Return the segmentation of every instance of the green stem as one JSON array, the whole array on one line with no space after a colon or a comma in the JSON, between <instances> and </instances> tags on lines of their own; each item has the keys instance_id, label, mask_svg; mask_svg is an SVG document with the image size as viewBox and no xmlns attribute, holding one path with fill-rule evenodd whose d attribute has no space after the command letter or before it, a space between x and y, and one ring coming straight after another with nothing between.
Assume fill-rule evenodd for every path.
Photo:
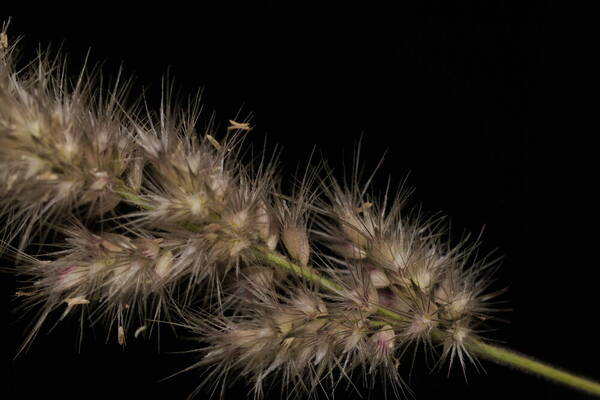
<instances>
[{"instance_id":1,"label":"green stem","mask_svg":"<svg viewBox=\"0 0 600 400\"><path fill-rule=\"evenodd\" d=\"M339 292L344 291L342 287L334 282L319 275L310 268L300 266L290 261L285 257L274 251L259 247L257 247L252 249L256 257L262 261L274 266L276 266L287 270L297 276L302 277L313 283L317 284L321 287L333 292Z\"/></svg>"},{"instance_id":2,"label":"green stem","mask_svg":"<svg viewBox=\"0 0 600 400\"><path fill-rule=\"evenodd\" d=\"M499 364L515 368L523 371L529 373L543 377L571 388L580 390L600 397L600 383L594 381L551 366L526 356L505 348L484 343L478 340L470 339L465 342L465 348L472 353L480 357Z\"/></svg>"},{"instance_id":3,"label":"green stem","mask_svg":"<svg viewBox=\"0 0 600 400\"><path fill-rule=\"evenodd\" d=\"M150 203L146 201L139 195L128 190L124 184L121 183L116 185L117 187L112 191L120 196L125 200L141 208L148 210L152 209L153 207Z\"/></svg>"},{"instance_id":4,"label":"green stem","mask_svg":"<svg viewBox=\"0 0 600 400\"><path fill-rule=\"evenodd\" d=\"M488 344L474 338L467 338L464 343L464 348L479 357L495 363L515 368L531 374L539 376L574 389L586 392L600 397L600 383L573 374L553 367L529 357L501 347ZM311 268L298 265L292 262L287 258L276 252L263 247L253 247L252 250L256 258L270 265L284 269L313 283L331 292L339 293L343 291L343 287L317 273ZM126 200L142 208L151 209L152 205L144 200L137 194L120 187L116 192ZM390 319L406 321L405 317L378 304L376 308L378 314ZM443 341L446 336L443 331L434 328L431 333L432 339L437 342Z\"/></svg>"}]
</instances>

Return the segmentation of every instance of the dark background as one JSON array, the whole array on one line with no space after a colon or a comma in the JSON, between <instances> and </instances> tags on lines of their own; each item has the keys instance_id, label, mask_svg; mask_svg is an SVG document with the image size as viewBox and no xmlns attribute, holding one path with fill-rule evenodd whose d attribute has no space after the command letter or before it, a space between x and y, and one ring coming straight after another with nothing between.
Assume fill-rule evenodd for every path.
<instances>
[{"instance_id":1,"label":"dark background","mask_svg":"<svg viewBox=\"0 0 600 400\"><path fill-rule=\"evenodd\" d=\"M407 184L417 189L412 201L429 213L440 211L450 216L454 233L479 232L484 225L483 252L495 250L504 257L495 287L509 287L502 298L513 311L500 315L510 323L495 323L491 337L506 342L511 348L598 379L600 374L594 360L600 355L593 326L598 304L590 255L596 253L577 226L582 195L578 188L591 186L589 165L569 131L561 131L562 122L569 119L569 99L557 92L567 79L555 69L560 57L547 34L543 8L532 3L527 7L497 2L492 6L432 6L408 10L360 9L346 10L253 8L255 15L243 10L207 11L197 10L185 16L141 17L13 17L9 34L26 36L21 44L23 60L31 59L37 47L61 47L74 74L82 64L89 48L89 64L103 63L104 74L113 77L122 64L126 75L135 75L134 97L145 87L149 104L158 105L161 78L170 73L183 98L202 88L207 121L213 109L222 133L229 120L252 114L254 130L248 134L249 142L261 147L266 136L268 152L281 145L281 173L286 177L305 164L314 146L340 175L344 164L348 164L361 135L364 170L371 171L386 154L374 184L383 187L389 176L395 185L407 176ZM40 336L28 353L13 360L24 326L8 306L5 317L9 341L3 341L9 373L2 388L11 399L58 398L183 398L194 389L198 376L191 372L163 382L156 382L194 361L192 356L168 354L187 347L166 331L158 354L156 342L130 341L124 352L112 336L106 345L102 331L95 337L89 330L78 354L75 322L62 324L48 336ZM507 368L484 363L487 375L468 370L468 384L457 370L447 379L445 372L431 374L418 362L410 384L417 398L520 398L525 391L541 399L577 398L578 394ZM239 384L227 392L226 398L244 397L248 389ZM11 302L12 277L3 277L6 287L3 303ZM360 398L340 388L334 394L340 398Z\"/></svg>"}]
</instances>

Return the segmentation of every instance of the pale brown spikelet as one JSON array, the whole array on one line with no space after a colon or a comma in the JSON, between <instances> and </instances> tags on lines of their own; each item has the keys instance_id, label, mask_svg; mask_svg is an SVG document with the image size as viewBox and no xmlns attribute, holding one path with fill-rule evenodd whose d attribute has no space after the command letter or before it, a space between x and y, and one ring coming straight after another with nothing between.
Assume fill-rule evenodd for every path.
<instances>
[{"instance_id":1,"label":"pale brown spikelet","mask_svg":"<svg viewBox=\"0 0 600 400\"><path fill-rule=\"evenodd\" d=\"M308 266L311 255L311 247L309 234L311 219L315 201L318 197L319 193L314 184L319 172L319 165L315 167L310 167L306 169L302 177L293 188L292 195L288 198L280 198L276 204L279 221L281 228L281 238L286 249L291 258L304 266ZM311 165L312 155L307 165Z\"/></svg>"},{"instance_id":2,"label":"pale brown spikelet","mask_svg":"<svg viewBox=\"0 0 600 400\"><path fill-rule=\"evenodd\" d=\"M310 254L310 245L306 228L293 225L288 225L283 227L282 234L282 239L286 249L292 258L297 261L303 266L308 265Z\"/></svg>"}]
</instances>

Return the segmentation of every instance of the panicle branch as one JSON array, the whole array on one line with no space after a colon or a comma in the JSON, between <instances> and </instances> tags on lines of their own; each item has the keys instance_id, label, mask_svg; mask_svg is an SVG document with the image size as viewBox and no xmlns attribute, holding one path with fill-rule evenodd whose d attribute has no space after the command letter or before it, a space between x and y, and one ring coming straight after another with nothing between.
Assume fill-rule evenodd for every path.
<instances>
[{"instance_id":1,"label":"panicle branch","mask_svg":"<svg viewBox=\"0 0 600 400\"><path fill-rule=\"evenodd\" d=\"M127 84L98 95L98 80L84 70L72 85L61 62L42 55L24 70L15 71L14 48L3 48L0 57L0 162L2 178L0 212L9 220L4 234L9 241L18 237L23 250L34 234L52 231L65 237L62 249L39 257L26 256L18 270L26 279L24 307L39 310L24 346L30 343L51 311L64 307L61 319L77 309L93 324L100 320L117 331L122 344L134 324L145 326L147 320L168 320L172 310L185 316L197 296L213 313L188 318L190 327L207 342L200 365L219 363L221 377L229 376L232 368L252 380L256 395L261 395L264 380L279 377L291 393L312 392L329 382L334 387L358 370L365 378L381 371L396 390L405 390L397 368L406 349L421 344L431 347L433 331L443 340L442 357L458 358L463 366L466 352L463 343L491 309L484 292L488 281L479 275L486 265L466 269L475 248L445 246L440 221L408 215L404 209L404 191L389 202L386 194L382 205L367 195L367 185L359 186L358 171L364 168L357 160L351 185L341 184L331 178L319 181L317 168L308 170L289 197L281 193L274 162L262 159L257 165L243 162L243 133L250 129L248 122L232 122L227 136L218 142L211 123L201 136L196 130L200 114L198 98L185 110L171 101L168 87L157 113L124 108ZM257 251L273 254L284 251L289 257L286 268L271 259L257 257ZM73 221L59 226L59 217ZM100 216L101 232L95 231Z\"/></svg>"},{"instance_id":2,"label":"panicle branch","mask_svg":"<svg viewBox=\"0 0 600 400\"><path fill-rule=\"evenodd\" d=\"M479 341L480 330L497 309L489 289L496 261L478 257L476 244L466 238L457 245L451 244L442 218L425 218L405 206L408 189L379 197L370 194L371 177L361 184L360 173L365 167L357 156L350 183L336 181L331 170L321 179L319 168L309 168L289 196L282 192L274 157L247 161L243 135L251 129L248 121L231 121L225 136L218 141L211 122L201 134L196 131L201 111L197 97L186 110L172 101L168 88L157 113L126 105L127 84L118 77L108 90L97 73L83 68L75 82L68 79L63 62L42 53L22 70L15 67L15 43L8 40L5 23L0 33L0 217L5 222L0 231L0 248L15 256L17 274L25 281L16 295L23 298L21 309L32 321L20 352L30 344L52 312L62 310L59 321L77 312L89 325L104 324L123 346L135 327L135 336L158 321L172 322L182 319L200 343L198 361L185 370L200 368L205 377L195 392L204 388L223 395L226 385L242 377L250 382L257 398L275 381L288 396L312 396L343 384L358 390L382 382L398 397L410 393L401 375L408 353L415 357L420 347L438 365L459 363L464 371L469 361L477 365L476 355L523 368L593 393L600 393L600 385ZM35 239L59 249L34 256L25 253Z\"/></svg>"}]
</instances>

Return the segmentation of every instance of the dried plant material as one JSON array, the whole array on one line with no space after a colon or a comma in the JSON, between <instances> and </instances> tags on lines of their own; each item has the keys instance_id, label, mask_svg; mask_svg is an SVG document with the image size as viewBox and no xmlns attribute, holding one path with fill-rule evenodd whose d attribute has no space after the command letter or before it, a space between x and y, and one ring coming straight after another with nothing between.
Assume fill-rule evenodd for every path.
<instances>
[{"instance_id":1,"label":"dried plant material","mask_svg":"<svg viewBox=\"0 0 600 400\"><path fill-rule=\"evenodd\" d=\"M8 37L6 33L5 32L1 32L0 35L0 48L4 49L8 48Z\"/></svg>"},{"instance_id":2,"label":"dried plant material","mask_svg":"<svg viewBox=\"0 0 600 400\"><path fill-rule=\"evenodd\" d=\"M146 331L147 327L148 326L144 325L137 328L134 333L134 338L137 339L139 335Z\"/></svg>"},{"instance_id":3,"label":"dried plant material","mask_svg":"<svg viewBox=\"0 0 600 400\"><path fill-rule=\"evenodd\" d=\"M119 345L124 345L125 343L125 332L123 326L119 325L117 334L118 340Z\"/></svg>"},{"instance_id":4,"label":"dried plant material","mask_svg":"<svg viewBox=\"0 0 600 400\"><path fill-rule=\"evenodd\" d=\"M32 291L30 292L20 291L16 291L15 294L16 297L23 297L23 296L27 297L32 296L36 294L37 293Z\"/></svg>"},{"instance_id":5,"label":"dried plant material","mask_svg":"<svg viewBox=\"0 0 600 400\"><path fill-rule=\"evenodd\" d=\"M372 207L373 207L373 203L371 202L365 202L359 207L358 207L356 211L360 213L366 212L366 211Z\"/></svg>"},{"instance_id":6,"label":"dried plant material","mask_svg":"<svg viewBox=\"0 0 600 400\"><path fill-rule=\"evenodd\" d=\"M68 304L69 307L71 307L75 305L79 305L88 304L90 303L89 300L88 300L83 297L79 296L79 297L68 298L63 301Z\"/></svg>"},{"instance_id":7,"label":"dried plant material","mask_svg":"<svg viewBox=\"0 0 600 400\"><path fill-rule=\"evenodd\" d=\"M216 150L221 150L222 147L220 143L211 135L207 134L206 137L210 144L214 146Z\"/></svg>"},{"instance_id":8,"label":"dried plant material","mask_svg":"<svg viewBox=\"0 0 600 400\"><path fill-rule=\"evenodd\" d=\"M230 130L240 130L249 131L252 129L249 124L250 123L246 123L242 122L242 123L234 121L235 120L229 120L229 127L227 128L228 132Z\"/></svg>"}]
</instances>

